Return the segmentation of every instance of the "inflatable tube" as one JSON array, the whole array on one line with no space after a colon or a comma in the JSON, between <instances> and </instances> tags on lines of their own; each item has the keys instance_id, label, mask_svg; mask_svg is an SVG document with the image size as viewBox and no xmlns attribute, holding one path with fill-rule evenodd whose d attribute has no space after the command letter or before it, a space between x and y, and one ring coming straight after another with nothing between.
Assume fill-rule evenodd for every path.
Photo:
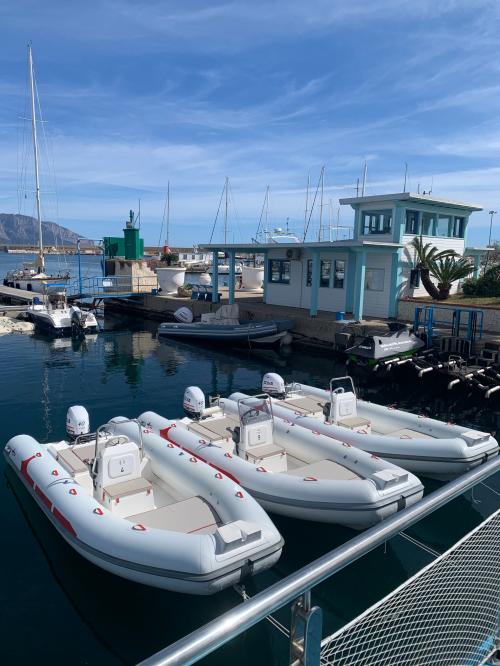
<instances>
[{"instance_id":1,"label":"inflatable tube","mask_svg":"<svg viewBox=\"0 0 500 666\"><path fill-rule=\"evenodd\" d=\"M313 434L279 419L274 420L276 443L281 444L292 454L299 454L307 469L308 464L327 458L354 472L349 479L318 478L306 472L296 475L274 472L262 464L256 465L238 456L234 451L234 445L228 432L223 445L218 445L188 429L193 422L188 419L175 421L169 420L153 412L145 412L139 416L139 421L173 445L206 462L242 486L255 497L264 508L274 513L306 520L345 525L357 529L362 529L374 524L421 498L423 491L422 485L416 477L391 464L318 434ZM219 404L224 413L237 417L238 411L237 403L230 399L223 399ZM145 440L145 448L152 439L148 436Z\"/></svg>"},{"instance_id":2,"label":"inflatable tube","mask_svg":"<svg viewBox=\"0 0 500 666\"><path fill-rule=\"evenodd\" d=\"M345 442L365 451L375 454L393 462L419 475L439 479L447 479L465 472L499 454L498 442L489 434L396 409L390 406L384 406L356 399L357 416L368 421L377 428L388 433L366 432L358 431L327 422L323 414L321 405L331 400L330 391L303 384L295 384L286 399L306 395L319 397L318 412L306 414L287 405L284 400L272 398L274 414L282 418L287 418L306 429L319 431L323 434Z\"/></svg>"},{"instance_id":3,"label":"inflatable tube","mask_svg":"<svg viewBox=\"0 0 500 666\"><path fill-rule=\"evenodd\" d=\"M84 485L85 472L81 483L57 460L53 450L62 451L61 445L41 444L28 435L20 435L9 440L4 451L5 457L45 514L67 542L85 558L107 571L137 582L174 591L195 594L211 594L240 581L247 575L256 573L273 565L279 559L283 541L269 518L252 498L234 481L187 455L180 456L177 449L170 448L159 438L148 444L149 463L158 478L182 484L188 491L212 505L222 521L209 533L191 533L147 526L116 515L93 497L91 480L90 491ZM116 427L128 435L134 434L125 423ZM137 426L131 429L137 434Z\"/></svg>"}]
</instances>

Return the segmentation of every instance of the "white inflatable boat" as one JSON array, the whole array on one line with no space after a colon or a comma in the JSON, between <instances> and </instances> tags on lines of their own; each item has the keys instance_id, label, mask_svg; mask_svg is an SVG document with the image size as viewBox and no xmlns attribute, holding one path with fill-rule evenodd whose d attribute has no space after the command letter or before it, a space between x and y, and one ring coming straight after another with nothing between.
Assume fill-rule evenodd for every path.
<instances>
[{"instance_id":1,"label":"white inflatable boat","mask_svg":"<svg viewBox=\"0 0 500 666\"><path fill-rule=\"evenodd\" d=\"M491 434L396 409L391 406L384 406L362 400L357 397L351 377L331 379L329 391L302 384L286 385L282 377L274 373L268 373L263 377L262 390L273 398L273 410L275 414L307 429L314 430L391 461L417 474L438 479L446 479L460 474L499 454L498 444ZM349 391L338 385L342 379L349 382Z\"/></svg>"},{"instance_id":2,"label":"white inflatable boat","mask_svg":"<svg viewBox=\"0 0 500 666\"><path fill-rule=\"evenodd\" d=\"M422 484L415 476L392 464L345 444L295 426L292 421L273 418L271 401L268 396L249 397L242 394L234 394L228 399L218 400L217 404L205 409L205 397L199 387L188 387L184 397L184 407L188 417L176 421L168 420L153 412L143 413L139 418L140 422L167 441L169 445L207 462L247 490L268 510L278 514L307 520L341 524L358 529L372 525L421 498L423 491Z\"/></svg>"},{"instance_id":3,"label":"white inflatable boat","mask_svg":"<svg viewBox=\"0 0 500 666\"><path fill-rule=\"evenodd\" d=\"M282 538L265 512L250 495L231 479L194 457L166 445L164 440L144 431L138 423L119 418L88 435L88 416L83 407L72 407L68 413L69 441L41 444L28 435L17 435L6 444L4 455L45 514L67 542L84 557L107 571L137 582L179 592L198 594L211 594L273 565L279 558L283 543Z\"/></svg>"}]
</instances>

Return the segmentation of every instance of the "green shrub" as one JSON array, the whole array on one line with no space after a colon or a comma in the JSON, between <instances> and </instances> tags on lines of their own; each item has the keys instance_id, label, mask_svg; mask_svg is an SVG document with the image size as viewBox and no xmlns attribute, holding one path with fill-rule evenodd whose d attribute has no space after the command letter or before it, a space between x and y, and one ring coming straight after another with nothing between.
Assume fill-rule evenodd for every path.
<instances>
[{"instance_id":1,"label":"green shrub","mask_svg":"<svg viewBox=\"0 0 500 666\"><path fill-rule=\"evenodd\" d=\"M493 297L500 296L500 265L495 265L490 268L480 277L476 279L469 279L465 281L462 286L462 290L465 295L472 296L484 296Z\"/></svg>"}]
</instances>

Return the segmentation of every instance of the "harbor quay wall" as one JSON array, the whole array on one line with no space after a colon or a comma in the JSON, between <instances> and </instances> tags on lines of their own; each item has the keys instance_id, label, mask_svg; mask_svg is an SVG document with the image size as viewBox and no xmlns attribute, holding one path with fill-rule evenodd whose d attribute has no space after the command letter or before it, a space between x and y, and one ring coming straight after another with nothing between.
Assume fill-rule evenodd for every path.
<instances>
[{"instance_id":1,"label":"harbor quay wall","mask_svg":"<svg viewBox=\"0 0 500 666\"><path fill-rule=\"evenodd\" d=\"M293 319L295 323L293 331L294 338L302 343L320 347L325 346L331 348L335 345L340 344L351 334L364 335L369 331L387 332L387 323L381 320L367 320L358 325L347 327L345 323L336 321L334 313L319 311L317 317L311 317L308 311L304 309L262 303L262 299L238 294L236 301L239 307L241 320ZM109 299L104 306L110 310L130 315L140 316L161 322L165 320L165 316L183 306L189 307L196 318L204 313L216 311L222 304L227 303L227 298L222 298L220 303L214 303L202 301L194 301L187 298L144 294L130 299Z\"/></svg>"},{"instance_id":2,"label":"harbor quay wall","mask_svg":"<svg viewBox=\"0 0 500 666\"><path fill-rule=\"evenodd\" d=\"M431 306L441 308L436 315L437 320L447 322L451 324L454 310L459 309L465 310L474 309L483 312L483 332L498 336L500 333L500 309L489 306L460 306L456 304L449 304L445 302L430 302L429 300L411 299L402 299L398 301L398 319L409 322L413 322L416 307ZM465 326L468 319L465 316L463 320Z\"/></svg>"}]
</instances>

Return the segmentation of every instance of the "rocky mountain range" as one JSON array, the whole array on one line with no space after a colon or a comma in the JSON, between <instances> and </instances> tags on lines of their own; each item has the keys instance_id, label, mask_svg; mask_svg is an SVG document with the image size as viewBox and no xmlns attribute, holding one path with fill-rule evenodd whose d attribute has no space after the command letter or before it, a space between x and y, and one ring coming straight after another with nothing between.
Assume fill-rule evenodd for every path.
<instances>
[{"instance_id":1,"label":"rocky mountain range","mask_svg":"<svg viewBox=\"0 0 500 666\"><path fill-rule=\"evenodd\" d=\"M0 245L10 245L33 246L37 244L38 240L38 224L36 219L32 217L18 214L0 213ZM42 223L43 241L45 246L75 246L79 235L72 231L53 222L43 221Z\"/></svg>"}]
</instances>

